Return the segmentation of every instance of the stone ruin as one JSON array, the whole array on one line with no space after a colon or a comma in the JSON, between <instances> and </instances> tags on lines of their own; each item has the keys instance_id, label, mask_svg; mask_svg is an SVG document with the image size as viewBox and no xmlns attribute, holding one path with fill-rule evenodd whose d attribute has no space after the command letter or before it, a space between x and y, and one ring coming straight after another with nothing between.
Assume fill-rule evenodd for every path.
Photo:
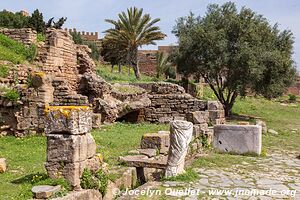
<instances>
[{"instance_id":1,"label":"stone ruin","mask_svg":"<svg viewBox=\"0 0 300 200\"><path fill-rule=\"evenodd\" d=\"M14 39L24 42L26 45L32 43L38 45L38 52L37 57L33 64L23 64L15 65L11 63L7 63L12 69L7 78L1 78L0 83L6 85L16 88L19 92L21 97L19 101L14 102L1 97L0 100L0 114L1 118L0 135L12 134L17 136L21 136L34 133L44 133L44 109L50 103L55 104L58 100L62 100L61 105L66 104L78 105L87 99L93 112L92 117L94 123L92 127L97 128L102 123L110 123L116 121L121 121L138 122L142 121L167 123L175 119L186 119L186 113L196 111L204 111L209 110L210 119L212 123L219 124L224 122L224 112L220 105L213 103L217 106L210 106L209 102L197 99L186 93L183 88L175 84L167 83L109 84L100 77L96 75L96 69L94 61L88 55L92 52L86 45L75 45L69 33L63 30L47 29L45 42L38 43L32 38L36 38L36 33L27 29L0 29L0 32Z\"/></svg>"},{"instance_id":2,"label":"stone ruin","mask_svg":"<svg viewBox=\"0 0 300 200\"><path fill-rule=\"evenodd\" d=\"M164 174L168 177L183 173L184 161L186 160L191 161L197 154L202 152L204 147L211 145L213 138L213 132L208 127L209 119L209 115L208 111L194 111L186 114L186 119L190 122L179 120L175 120L170 123L170 131L160 131L156 133L147 133L143 135L141 139L140 148L135 150L130 151L128 156L120 157L120 161L125 163L128 166L135 167L137 171L137 177L140 182L155 181L160 179ZM177 149L181 146L180 150Z\"/></svg>"}]
</instances>

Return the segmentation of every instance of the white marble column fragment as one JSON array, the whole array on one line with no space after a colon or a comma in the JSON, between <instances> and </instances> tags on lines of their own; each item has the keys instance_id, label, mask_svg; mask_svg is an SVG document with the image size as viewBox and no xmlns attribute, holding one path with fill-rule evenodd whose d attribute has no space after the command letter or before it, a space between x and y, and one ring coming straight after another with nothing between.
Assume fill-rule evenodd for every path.
<instances>
[{"instance_id":1,"label":"white marble column fragment","mask_svg":"<svg viewBox=\"0 0 300 200\"><path fill-rule=\"evenodd\" d=\"M192 139L193 129L193 124L190 122L180 120L176 120L171 122L170 123L170 146L168 158L167 167L165 175L166 177L170 177L175 176L181 174L185 172L184 169L185 159L189 145Z\"/></svg>"}]
</instances>

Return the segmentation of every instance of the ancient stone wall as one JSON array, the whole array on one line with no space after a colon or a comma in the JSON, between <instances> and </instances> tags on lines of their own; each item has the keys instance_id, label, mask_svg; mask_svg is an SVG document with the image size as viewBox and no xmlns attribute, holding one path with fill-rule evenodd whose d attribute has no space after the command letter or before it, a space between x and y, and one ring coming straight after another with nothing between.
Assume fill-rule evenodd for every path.
<instances>
[{"instance_id":1,"label":"ancient stone wall","mask_svg":"<svg viewBox=\"0 0 300 200\"><path fill-rule=\"evenodd\" d=\"M73 90L77 89L78 76L77 61L77 45L73 42L72 38L69 33L63 30L48 29L46 33L46 40L44 45L40 49L39 47L38 59L40 62L41 70L50 76L55 77L60 77L65 79Z\"/></svg>"},{"instance_id":2,"label":"ancient stone wall","mask_svg":"<svg viewBox=\"0 0 300 200\"><path fill-rule=\"evenodd\" d=\"M37 43L37 35L36 31L31 30L33 29L28 28L18 29L14 29L0 28L0 33L5 35L12 39L23 43L26 45L34 44Z\"/></svg>"},{"instance_id":3,"label":"ancient stone wall","mask_svg":"<svg viewBox=\"0 0 300 200\"><path fill-rule=\"evenodd\" d=\"M293 86L289 87L287 91L287 95L288 94L300 95L300 77L299 75L296 79L296 80Z\"/></svg>"},{"instance_id":4,"label":"ancient stone wall","mask_svg":"<svg viewBox=\"0 0 300 200\"><path fill-rule=\"evenodd\" d=\"M156 73L157 60L156 55L158 51L156 50L139 50L138 52L139 68L141 73L148 75L155 75Z\"/></svg>"},{"instance_id":5,"label":"ancient stone wall","mask_svg":"<svg viewBox=\"0 0 300 200\"><path fill-rule=\"evenodd\" d=\"M186 114L190 112L197 111L203 111L207 110L207 102L205 101L199 100L186 93L185 92L184 88L175 84L169 83L138 83L134 85L144 88L148 92L148 96L151 101L151 105L145 109L145 121L154 122L160 122L165 123L175 119L186 119Z\"/></svg>"}]
</instances>

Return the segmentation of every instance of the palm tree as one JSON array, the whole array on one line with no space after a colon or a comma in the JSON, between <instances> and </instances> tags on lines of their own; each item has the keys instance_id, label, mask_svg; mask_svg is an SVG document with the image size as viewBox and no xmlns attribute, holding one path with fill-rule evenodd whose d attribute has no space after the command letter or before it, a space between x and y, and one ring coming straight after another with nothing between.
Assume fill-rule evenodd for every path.
<instances>
[{"instance_id":1,"label":"palm tree","mask_svg":"<svg viewBox=\"0 0 300 200\"><path fill-rule=\"evenodd\" d=\"M106 19L105 21L115 26L105 31L107 33L106 37L111 41L123 47L126 51L126 59L131 66L133 67L136 78L140 80L140 74L138 64L138 48L143 45L147 45L151 44L155 45L155 40L162 40L166 35L161 32L159 26L153 26L161 20L158 18L152 20L149 14L143 14L143 9L139 9L135 7L127 9L127 14L126 12L122 12L118 15L119 19L117 20Z\"/></svg>"},{"instance_id":2,"label":"palm tree","mask_svg":"<svg viewBox=\"0 0 300 200\"><path fill-rule=\"evenodd\" d=\"M166 73L171 65L169 61L169 59L167 55L166 55L162 52L158 52L156 56L157 60L156 73L157 71L157 78L161 78L159 77L163 74L167 75L166 74Z\"/></svg>"}]
</instances>

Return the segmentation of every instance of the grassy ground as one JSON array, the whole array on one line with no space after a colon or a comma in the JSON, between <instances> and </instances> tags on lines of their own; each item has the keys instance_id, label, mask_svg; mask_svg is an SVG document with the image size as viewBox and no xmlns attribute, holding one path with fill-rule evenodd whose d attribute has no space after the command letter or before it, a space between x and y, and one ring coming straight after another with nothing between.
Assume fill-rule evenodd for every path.
<instances>
[{"instance_id":1,"label":"grassy ground","mask_svg":"<svg viewBox=\"0 0 300 200\"><path fill-rule=\"evenodd\" d=\"M126 155L128 151L135 149L139 147L141 138L143 134L148 133L154 133L161 130L168 130L168 126L164 124L151 124L147 123L139 124L130 124L116 123L113 125L109 125L105 126L100 130L94 130L93 135L95 139L98 146L98 152L102 153L104 157L105 162L112 164L118 164L118 157L121 156Z\"/></svg>"},{"instance_id":2,"label":"grassy ground","mask_svg":"<svg viewBox=\"0 0 300 200\"><path fill-rule=\"evenodd\" d=\"M34 136L18 139L14 137L4 137L0 138L0 157L3 157L7 159L8 168L7 172L0 174L0 200L15 199L26 199L31 198L31 189L33 185L42 184L53 184L47 178L45 172L44 163L46 159L46 138L43 136ZM117 123L114 125L104 126L102 130L97 130L93 131L93 135L99 147L98 151L102 153L106 162L110 164L114 164L118 163L118 157L139 146L141 137L144 133L151 132L156 132L160 130L166 130L169 128L165 125L147 124L125 124Z\"/></svg>"},{"instance_id":3,"label":"grassy ground","mask_svg":"<svg viewBox=\"0 0 300 200\"><path fill-rule=\"evenodd\" d=\"M142 74L140 80L137 80L134 75L134 73L132 69L130 69L130 74L128 74L129 68L125 66L122 66L122 73L118 73L118 66L115 66L113 72L111 72L111 66L107 65L99 65L97 68L97 74L106 80L106 81L114 83L118 83L145 82L151 82L158 81L157 78L152 77L148 76Z\"/></svg>"},{"instance_id":4,"label":"grassy ground","mask_svg":"<svg viewBox=\"0 0 300 200\"><path fill-rule=\"evenodd\" d=\"M0 34L0 60L4 60L9 61L15 64L22 63L27 60L30 61L32 61L36 55L36 48L34 45L30 47L25 47L23 44L13 40L2 34Z\"/></svg>"}]
</instances>

